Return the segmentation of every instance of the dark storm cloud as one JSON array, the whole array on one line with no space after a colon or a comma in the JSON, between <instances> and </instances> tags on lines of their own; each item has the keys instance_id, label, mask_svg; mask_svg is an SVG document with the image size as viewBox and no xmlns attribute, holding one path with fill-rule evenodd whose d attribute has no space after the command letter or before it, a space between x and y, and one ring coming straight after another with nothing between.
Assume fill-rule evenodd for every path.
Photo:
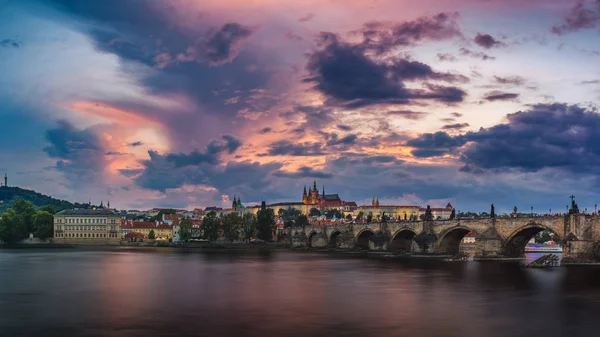
<instances>
[{"instance_id":1,"label":"dark storm cloud","mask_svg":"<svg viewBox=\"0 0 600 337\"><path fill-rule=\"evenodd\" d=\"M439 61L444 61L453 62L457 61L457 59L454 55L447 53L439 53L438 52L437 57Z\"/></svg>"},{"instance_id":2,"label":"dark storm cloud","mask_svg":"<svg viewBox=\"0 0 600 337\"><path fill-rule=\"evenodd\" d=\"M133 178L143 173L145 171L142 169L118 169L119 173L127 177Z\"/></svg>"},{"instance_id":3,"label":"dark storm cloud","mask_svg":"<svg viewBox=\"0 0 600 337\"><path fill-rule=\"evenodd\" d=\"M244 195L254 195L258 192L263 191L271 185L271 175L280 169L282 165L277 163L263 164L248 161L242 162L230 162L225 165L213 165L212 163L202 162L178 167L167 155L161 155L155 152L149 152L150 160L140 161L144 171L133 180L137 185L143 188L164 192L168 189L178 188L187 185L204 185L213 187L223 193L236 193Z\"/></svg>"},{"instance_id":4,"label":"dark storm cloud","mask_svg":"<svg viewBox=\"0 0 600 337\"><path fill-rule=\"evenodd\" d=\"M402 47L409 46L422 41L439 41L462 36L457 21L458 17L458 13L440 13L430 17L422 17L415 20L395 24L391 24L379 22L371 22L366 24L357 32L362 35L363 39L361 46L366 49L373 51L379 54L385 53L390 51L397 47Z\"/></svg>"},{"instance_id":5,"label":"dark storm cloud","mask_svg":"<svg viewBox=\"0 0 600 337\"><path fill-rule=\"evenodd\" d=\"M596 110L591 110L572 105L560 104L538 104L525 111L521 111L507 115L508 123L453 137L443 132L432 134L424 134L407 142L409 146L415 147L417 156L436 156L459 151L459 158L465 165L464 172L468 172L492 169L517 169L523 171L536 171L546 168L562 168L571 172L583 172L594 173L600 162L600 116Z\"/></svg>"},{"instance_id":6,"label":"dark storm cloud","mask_svg":"<svg viewBox=\"0 0 600 337\"><path fill-rule=\"evenodd\" d=\"M596 28L600 23L600 2L596 0L588 1L578 0L565 16L563 22L560 24L554 25L551 30L553 34L561 35L586 29Z\"/></svg>"},{"instance_id":7,"label":"dark storm cloud","mask_svg":"<svg viewBox=\"0 0 600 337\"><path fill-rule=\"evenodd\" d=\"M307 178L328 179L333 177L332 174L321 171L317 171L310 167L303 166L298 169L298 171L293 172L281 171L275 172L273 175L277 177L296 179L303 178Z\"/></svg>"},{"instance_id":8,"label":"dark storm cloud","mask_svg":"<svg viewBox=\"0 0 600 337\"><path fill-rule=\"evenodd\" d=\"M499 91L493 91L485 94L484 97L485 100L493 102L493 101L512 100L513 100L517 99L520 95L521 94L515 93L511 93Z\"/></svg>"},{"instance_id":9,"label":"dark storm cloud","mask_svg":"<svg viewBox=\"0 0 600 337\"><path fill-rule=\"evenodd\" d=\"M520 76L516 76L504 77L494 76L494 81L499 84L508 85L521 86L525 84L526 82L525 78L524 78Z\"/></svg>"},{"instance_id":10,"label":"dark storm cloud","mask_svg":"<svg viewBox=\"0 0 600 337\"><path fill-rule=\"evenodd\" d=\"M139 141L135 141L137 142L128 143L127 146L132 147L138 147L143 145L143 142Z\"/></svg>"},{"instance_id":11,"label":"dark storm cloud","mask_svg":"<svg viewBox=\"0 0 600 337\"><path fill-rule=\"evenodd\" d=\"M431 133L423 134L416 138L408 140L407 145L416 148L411 152L414 156L421 157L431 157L440 156L452 152L457 148L463 146L466 142L463 136L452 137L445 132L439 131L433 134Z\"/></svg>"},{"instance_id":12,"label":"dark storm cloud","mask_svg":"<svg viewBox=\"0 0 600 337\"><path fill-rule=\"evenodd\" d=\"M495 47L503 46L505 44L504 43L495 39L495 38L488 34L484 34L478 33L474 39L474 42L478 45L486 49L489 49Z\"/></svg>"},{"instance_id":13,"label":"dark storm cloud","mask_svg":"<svg viewBox=\"0 0 600 337\"><path fill-rule=\"evenodd\" d=\"M467 94L459 88L434 85L427 85L428 90L406 88L402 82L416 80L437 80L451 82L463 82L467 80L464 76L434 72L429 66L419 62L403 60L395 57L388 58L386 62L378 62L366 56L365 49L361 46L342 42L337 35L330 33L321 33L321 44L323 48L310 55L307 69L312 76L304 81L315 83L315 88L331 98L330 104L340 104L347 107L358 107L376 104L408 104L412 100L428 99L448 103L461 102Z\"/></svg>"},{"instance_id":14,"label":"dark storm cloud","mask_svg":"<svg viewBox=\"0 0 600 337\"><path fill-rule=\"evenodd\" d=\"M100 138L96 132L92 129L77 129L67 121L60 120L57 128L46 131L46 140L51 144L42 150L51 158L57 159L56 165L56 169L64 173L69 178L73 180L78 180L95 179L96 174L104 168L104 156L107 151Z\"/></svg>"},{"instance_id":15,"label":"dark storm cloud","mask_svg":"<svg viewBox=\"0 0 600 337\"><path fill-rule=\"evenodd\" d=\"M165 160L174 166L175 168L187 166L193 166L205 163L215 165L220 162L219 157L221 153L226 152L231 154L237 150L241 146L241 142L234 137L229 135L226 135L222 137L224 141L220 141L214 140L208 143L205 153L195 150L189 153L170 153L163 156ZM149 151L151 157L157 157L162 156L154 151Z\"/></svg>"},{"instance_id":16,"label":"dark storm cloud","mask_svg":"<svg viewBox=\"0 0 600 337\"><path fill-rule=\"evenodd\" d=\"M271 156L280 156L284 155L295 156L317 156L324 155L323 146L322 144L317 142L315 143L306 142L302 143L294 143L286 140L282 140L270 144L267 153Z\"/></svg>"},{"instance_id":17,"label":"dark storm cloud","mask_svg":"<svg viewBox=\"0 0 600 337\"><path fill-rule=\"evenodd\" d=\"M473 58L480 59L484 61L491 60L495 60L496 58L482 52L474 52L466 48L461 48L460 50L460 54L464 56L468 56Z\"/></svg>"},{"instance_id":18,"label":"dark storm cloud","mask_svg":"<svg viewBox=\"0 0 600 337\"><path fill-rule=\"evenodd\" d=\"M222 65L230 62L237 56L239 48L242 42L249 38L253 32L251 28L243 26L237 23L227 23L219 29L208 32L207 36L196 40L193 45L188 48L185 54L178 55L177 59L180 61L194 61L201 62L206 61L213 66Z\"/></svg>"},{"instance_id":19,"label":"dark storm cloud","mask_svg":"<svg viewBox=\"0 0 600 337\"><path fill-rule=\"evenodd\" d=\"M4 40L0 40L0 47L12 47L17 48L20 46L18 42L16 40L10 39L2 39Z\"/></svg>"},{"instance_id":20,"label":"dark storm cloud","mask_svg":"<svg viewBox=\"0 0 600 337\"><path fill-rule=\"evenodd\" d=\"M453 124L449 124L442 126L442 130L458 130L463 129L470 126L468 123L457 123Z\"/></svg>"},{"instance_id":21,"label":"dark storm cloud","mask_svg":"<svg viewBox=\"0 0 600 337\"><path fill-rule=\"evenodd\" d=\"M330 139L327 142L327 146L348 145L352 145L356 143L358 138L357 134L352 134L339 138L337 134L333 133L335 134L332 134Z\"/></svg>"},{"instance_id":22,"label":"dark storm cloud","mask_svg":"<svg viewBox=\"0 0 600 337\"><path fill-rule=\"evenodd\" d=\"M386 112L387 115L392 116L398 116L406 119L413 120L422 120L426 117L427 117L428 113L424 112L415 111L407 110L393 110L395 111L390 111Z\"/></svg>"}]
</instances>

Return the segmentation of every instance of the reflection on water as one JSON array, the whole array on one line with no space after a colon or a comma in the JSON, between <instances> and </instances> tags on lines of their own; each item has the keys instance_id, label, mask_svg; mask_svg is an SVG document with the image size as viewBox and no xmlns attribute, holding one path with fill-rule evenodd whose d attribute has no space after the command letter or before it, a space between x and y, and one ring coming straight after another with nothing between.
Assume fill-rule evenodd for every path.
<instances>
[{"instance_id":1,"label":"reflection on water","mask_svg":"<svg viewBox=\"0 0 600 337\"><path fill-rule=\"evenodd\" d=\"M22 251L0 250L0 335L5 336L281 336L452 336L591 336L596 334L596 315L600 310L600 269L594 267L558 268L543 270L522 268L515 262L479 263L446 263L429 260L384 261L281 252L265 256L183 253L166 249L149 252L121 251L50 250Z\"/></svg>"}]
</instances>

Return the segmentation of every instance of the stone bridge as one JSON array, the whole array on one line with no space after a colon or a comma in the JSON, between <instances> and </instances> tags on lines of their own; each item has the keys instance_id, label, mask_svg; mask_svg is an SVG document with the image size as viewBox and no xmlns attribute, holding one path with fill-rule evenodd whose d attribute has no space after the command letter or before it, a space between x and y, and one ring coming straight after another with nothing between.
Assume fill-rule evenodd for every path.
<instances>
[{"instance_id":1,"label":"stone bridge","mask_svg":"<svg viewBox=\"0 0 600 337\"><path fill-rule=\"evenodd\" d=\"M312 247L344 249L360 249L376 251L388 251L392 252L403 251L419 253L448 254L458 254L460 242L467 233L472 232L476 235L475 251L477 256L500 257L515 257L522 256L527 242L539 232L545 230L551 230L563 243L563 256L578 259L596 258L597 244L600 239L600 228L598 216L579 214L570 214L562 216L522 217L475 219L461 219L436 221L374 223L295 227L279 230L278 235L279 241L295 247L306 246Z\"/></svg>"}]
</instances>

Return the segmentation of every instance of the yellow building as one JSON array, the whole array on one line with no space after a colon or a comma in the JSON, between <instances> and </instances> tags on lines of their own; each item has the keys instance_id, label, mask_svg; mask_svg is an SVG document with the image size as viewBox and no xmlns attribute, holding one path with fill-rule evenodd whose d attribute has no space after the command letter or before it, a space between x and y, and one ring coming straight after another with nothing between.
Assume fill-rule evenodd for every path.
<instances>
[{"instance_id":1,"label":"yellow building","mask_svg":"<svg viewBox=\"0 0 600 337\"><path fill-rule=\"evenodd\" d=\"M54 215L54 242L66 244L120 244L120 223L121 225L120 216L108 209L74 209L60 211Z\"/></svg>"},{"instance_id":2,"label":"yellow building","mask_svg":"<svg viewBox=\"0 0 600 337\"><path fill-rule=\"evenodd\" d=\"M360 206L352 213L354 219L362 212L362 216L363 220L366 220L369 214L371 215L373 220L380 220L384 214L389 219L393 221L402 220L400 221L409 220L418 220L419 216L419 212L420 206L413 206L391 205L380 205L377 201L376 205L366 206Z\"/></svg>"}]
</instances>

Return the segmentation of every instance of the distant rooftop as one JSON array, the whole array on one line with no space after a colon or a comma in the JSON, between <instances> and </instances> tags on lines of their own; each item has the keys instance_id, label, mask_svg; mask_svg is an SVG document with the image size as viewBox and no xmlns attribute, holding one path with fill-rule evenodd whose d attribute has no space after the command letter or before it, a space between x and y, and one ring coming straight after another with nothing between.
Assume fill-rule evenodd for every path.
<instances>
[{"instance_id":1,"label":"distant rooftop","mask_svg":"<svg viewBox=\"0 0 600 337\"><path fill-rule=\"evenodd\" d=\"M67 210L63 210L55 214L58 215L81 216L101 216L116 215L115 211L104 209L71 209Z\"/></svg>"}]
</instances>

